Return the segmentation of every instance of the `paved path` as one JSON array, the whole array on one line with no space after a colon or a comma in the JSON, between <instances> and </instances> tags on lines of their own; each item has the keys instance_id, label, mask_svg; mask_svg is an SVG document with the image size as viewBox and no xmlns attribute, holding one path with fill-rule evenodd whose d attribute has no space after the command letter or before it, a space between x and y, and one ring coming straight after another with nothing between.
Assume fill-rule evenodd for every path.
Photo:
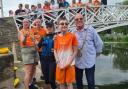
<instances>
[{"instance_id":1,"label":"paved path","mask_svg":"<svg viewBox=\"0 0 128 89\"><path fill-rule=\"evenodd\" d=\"M19 86L16 88L14 89L23 89L24 85L23 84L23 78L24 76L23 69L24 71L22 62L17 62L19 63L15 63L15 66L19 67L18 68L17 73L17 77L19 77L21 81L20 82ZM37 87L38 85L39 89L45 89L44 86L44 81L40 79L41 74L40 65L38 65L36 71ZM76 86L74 84L74 89L76 89ZM87 89L86 87L85 89Z\"/></svg>"},{"instance_id":2,"label":"paved path","mask_svg":"<svg viewBox=\"0 0 128 89\"><path fill-rule=\"evenodd\" d=\"M24 85L23 82L24 72L22 71L24 71L22 62L17 62L19 63L15 63L15 66L19 67L18 68L17 73L17 77L21 78L20 79L20 83L17 87L17 88L14 89L23 89ZM41 80L40 77L41 76L40 65L38 65L36 71L36 75L37 83L39 87L39 89L45 89L43 88L44 84L44 81Z\"/></svg>"}]
</instances>

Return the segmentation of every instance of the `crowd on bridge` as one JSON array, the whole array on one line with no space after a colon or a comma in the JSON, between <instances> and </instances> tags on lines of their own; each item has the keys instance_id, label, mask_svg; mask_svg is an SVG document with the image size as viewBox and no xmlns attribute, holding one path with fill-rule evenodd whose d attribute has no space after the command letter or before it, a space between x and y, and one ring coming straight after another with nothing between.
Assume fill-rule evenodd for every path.
<instances>
[{"instance_id":1,"label":"crowd on bridge","mask_svg":"<svg viewBox=\"0 0 128 89\"><path fill-rule=\"evenodd\" d=\"M38 65L38 61L40 61L42 73L44 75L45 85L45 89L57 89L57 87L56 82L59 86L59 89L73 89L73 83L76 82L77 88L78 89L83 89L83 81L82 83L83 77L83 73L85 69L85 74L87 79L88 87L88 89L95 89L95 76L94 78L95 72L95 67L96 57L99 56L102 51L103 45L103 43L100 37L96 31L92 26L85 26L84 23L84 18L82 14L78 13L77 13L74 18L76 27L74 32L72 33L67 30L69 30L68 25L68 21L65 17L61 17L58 21L57 28L60 32L56 34L54 32L56 29L53 28L53 23L51 22L47 22L46 24L46 28L42 27L41 24L41 19L38 18L33 21L33 25L31 29L30 27L30 23L28 19L26 17L23 21L23 26L21 30L19 30L19 37L21 49L21 52L24 65L24 71L25 75L24 78L24 83L25 89L38 89L35 85L34 81L35 79L36 66Z\"/></svg>"},{"instance_id":2,"label":"crowd on bridge","mask_svg":"<svg viewBox=\"0 0 128 89\"><path fill-rule=\"evenodd\" d=\"M9 11L9 16L20 15L30 14L31 12L31 14L36 13L40 13L44 11L46 12L47 11L60 9L64 8L62 9L69 8L77 7L90 6L97 6L101 5L101 2L99 0L95 0L92 2L85 3L80 0L78 0L76 3L76 0L72 0L72 1L71 5L67 0L57 0L57 5L54 0L49 0L51 1L46 1L42 4L43 3L39 3L36 5L31 5L31 6L28 4L24 4L26 5L20 4L18 5L18 9L16 11L10 10Z\"/></svg>"}]
</instances>

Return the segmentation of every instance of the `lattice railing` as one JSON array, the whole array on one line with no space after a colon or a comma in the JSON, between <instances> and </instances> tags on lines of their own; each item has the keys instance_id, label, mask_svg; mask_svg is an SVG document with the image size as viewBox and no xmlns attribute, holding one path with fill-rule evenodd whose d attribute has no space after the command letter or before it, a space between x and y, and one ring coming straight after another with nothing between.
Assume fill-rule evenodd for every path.
<instances>
[{"instance_id":1,"label":"lattice railing","mask_svg":"<svg viewBox=\"0 0 128 89\"><path fill-rule=\"evenodd\" d=\"M87 7L71 8L61 9L57 10L53 10L46 12L31 14L24 15L20 16L15 16L14 19L16 22L17 27L20 28L22 25L22 21L24 18L28 18L30 21L32 23L34 19L39 18L42 20L42 25L45 26L45 23L48 21L53 21L54 23L55 28L57 28L57 27L56 23L59 18L64 16L68 19L69 23L69 27L70 29L74 29L75 26L74 21L74 16L78 13L79 13L83 14L85 22L85 26L86 24L90 25L90 24L97 28L97 30L101 31L104 30L108 29L107 27L111 28L113 26L117 25L117 26L125 23L125 26L128 22L128 6L126 5L113 5L109 6L101 5L103 6L95 7L93 6L89 7L85 6Z\"/></svg>"}]
</instances>

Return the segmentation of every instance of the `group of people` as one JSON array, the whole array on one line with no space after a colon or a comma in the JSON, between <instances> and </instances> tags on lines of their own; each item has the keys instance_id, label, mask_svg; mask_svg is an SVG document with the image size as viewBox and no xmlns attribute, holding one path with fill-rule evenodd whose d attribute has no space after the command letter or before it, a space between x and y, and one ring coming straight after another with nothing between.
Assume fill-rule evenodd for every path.
<instances>
[{"instance_id":1,"label":"group of people","mask_svg":"<svg viewBox=\"0 0 128 89\"><path fill-rule=\"evenodd\" d=\"M31 6L30 8L29 4L25 4L23 8L23 4L19 4L18 7L18 8L14 13L13 10L9 10L9 16L20 15L28 14L31 13L31 14L36 13L40 13L44 11L47 11L57 9L63 8L74 7L88 6L95 5L93 6L97 6L101 5L101 2L98 0L94 0L94 2L84 3L80 0L78 0L78 2L75 1L77 0L72 0L72 4L71 5L68 1L64 0L57 0L57 5L54 0L49 0L51 1L45 1L43 6L41 3L39 3L36 5L31 5Z\"/></svg>"},{"instance_id":2,"label":"group of people","mask_svg":"<svg viewBox=\"0 0 128 89\"><path fill-rule=\"evenodd\" d=\"M83 15L79 13L78 12L74 18L75 20L76 29L74 29L74 32L68 32L68 21L66 18L62 17L58 20L58 29L60 32L56 34L54 33L55 29L53 29L53 23L50 22L46 23L46 28L42 27L41 26L41 21L40 19L36 19L33 23L33 27L29 29L29 20L24 18L23 23L23 27L19 32L19 38L21 47L21 51L24 65L24 73L25 71L24 81L25 89L37 89L32 83L34 75L35 75L36 67L39 58L40 60L42 72L44 76L45 81L46 89L56 89L57 87L56 83L58 84L59 88L60 89L73 89L73 83L76 82L77 88L78 89L83 89L83 74L84 70L87 80L88 85L88 89L95 89L95 65L96 57L99 56L102 51L103 45L103 43L100 37L96 31L92 26L85 26L84 24L84 20L85 22Z\"/></svg>"}]
</instances>

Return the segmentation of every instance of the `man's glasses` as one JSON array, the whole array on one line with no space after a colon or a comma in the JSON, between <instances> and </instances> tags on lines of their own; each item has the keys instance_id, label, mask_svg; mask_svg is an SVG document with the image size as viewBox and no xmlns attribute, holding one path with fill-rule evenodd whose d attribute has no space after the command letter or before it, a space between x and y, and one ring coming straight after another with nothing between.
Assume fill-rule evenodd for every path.
<instances>
[{"instance_id":1,"label":"man's glasses","mask_svg":"<svg viewBox=\"0 0 128 89\"><path fill-rule=\"evenodd\" d=\"M82 21L84 19L82 18L76 18L75 21L80 21L78 20Z\"/></svg>"},{"instance_id":2,"label":"man's glasses","mask_svg":"<svg viewBox=\"0 0 128 89\"><path fill-rule=\"evenodd\" d=\"M68 23L61 23L58 25L63 25L61 26L66 25L67 27Z\"/></svg>"}]
</instances>

